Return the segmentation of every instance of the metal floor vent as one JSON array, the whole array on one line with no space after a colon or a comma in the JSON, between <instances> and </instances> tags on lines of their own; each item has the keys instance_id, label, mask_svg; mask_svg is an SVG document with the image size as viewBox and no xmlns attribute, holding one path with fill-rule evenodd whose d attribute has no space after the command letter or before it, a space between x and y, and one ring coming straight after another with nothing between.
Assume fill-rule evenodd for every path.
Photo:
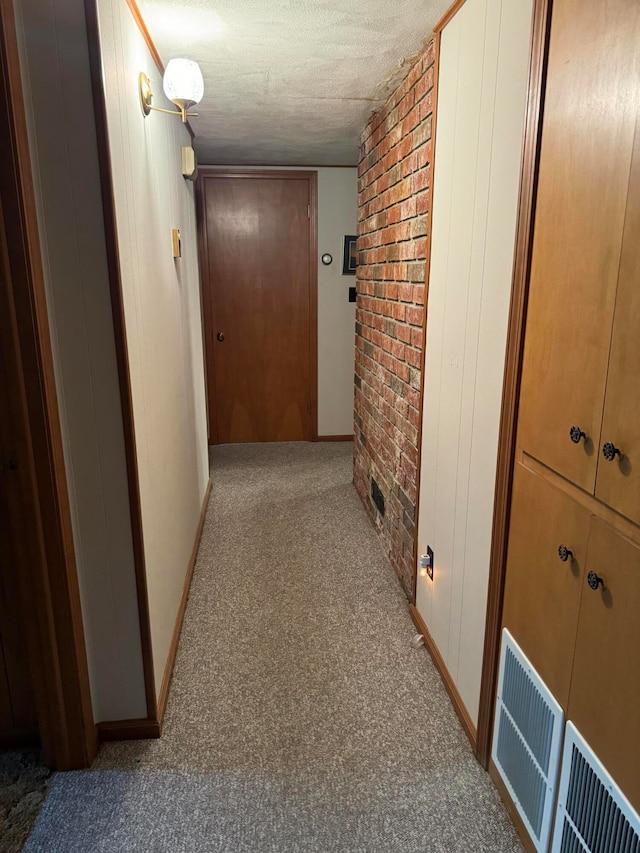
<instances>
[{"instance_id":1,"label":"metal floor vent","mask_svg":"<svg viewBox=\"0 0 640 853\"><path fill-rule=\"evenodd\" d=\"M561 708L533 668L507 629L503 629L498 690L492 752L492 758L527 829L537 851L546 853L549 843L558 770L564 716Z\"/></svg>"},{"instance_id":2,"label":"metal floor vent","mask_svg":"<svg viewBox=\"0 0 640 853\"><path fill-rule=\"evenodd\" d=\"M566 728L561 779L552 853L640 853L640 818L573 724L569 722Z\"/></svg>"}]
</instances>

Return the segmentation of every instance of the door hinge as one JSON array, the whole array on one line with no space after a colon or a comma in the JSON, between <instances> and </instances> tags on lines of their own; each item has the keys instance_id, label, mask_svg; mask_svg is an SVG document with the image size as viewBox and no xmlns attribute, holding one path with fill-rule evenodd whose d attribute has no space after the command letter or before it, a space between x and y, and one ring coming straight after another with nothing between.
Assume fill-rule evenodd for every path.
<instances>
[{"instance_id":1,"label":"door hinge","mask_svg":"<svg viewBox=\"0 0 640 853\"><path fill-rule=\"evenodd\" d=\"M307 207L307 214L309 220L311 217L311 208L310 203Z\"/></svg>"}]
</instances>

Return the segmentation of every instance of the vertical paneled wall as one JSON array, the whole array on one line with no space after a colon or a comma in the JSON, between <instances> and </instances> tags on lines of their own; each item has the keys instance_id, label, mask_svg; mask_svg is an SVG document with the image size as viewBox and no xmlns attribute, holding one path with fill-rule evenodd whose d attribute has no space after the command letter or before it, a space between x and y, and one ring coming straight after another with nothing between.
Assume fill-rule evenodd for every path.
<instances>
[{"instance_id":1,"label":"vertical paneled wall","mask_svg":"<svg viewBox=\"0 0 640 853\"><path fill-rule=\"evenodd\" d=\"M16 0L15 5L29 137L59 405L95 722L146 717L146 707L121 408L106 255L97 146L83 0Z\"/></svg>"},{"instance_id":2,"label":"vertical paneled wall","mask_svg":"<svg viewBox=\"0 0 640 853\"><path fill-rule=\"evenodd\" d=\"M159 113L143 118L138 97L138 75L143 70L151 80L155 105L173 108L162 95L162 78L126 3L121 0L99 0L98 6L106 90L107 114L135 429L156 691L160 689L208 478L204 369L193 183L185 181L181 174L181 146L191 144L190 136L178 118ZM171 228L180 228L182 239L182 258L172 258Z\"/></svg>"},{"instance_id":3,"label":"vertical paneled wall","mask_svg":"<svg viewBox=\"0 0 640 853\"><path fill-rule=\"evenodd\" d=\"M429 223L432 146L431 140L434 70L434 42L422 52L404 80L382 108L372 116L362 135L358 190L359 252L356 340L354 456L354 483L381 536L383 545L408 597L413 594L414 544L423 309L424 311L426 239ZM379 484L385 499L385 516L381 516L370 498L371 477Z\"/></svg>"},{"instance_id":4,"label":"vertical paneled wall","mask_svg":"<svg viewBox=\"0 0 640 853\"><path fill-rule=\"evenodd\" d=\"M468 0L441 32L431 258L426 339L418 543L421 554L430 545L434 552L434 578L417 577L416 604L474 723L477 719L481 679L499 427L528 75L532 0Z\"/></svg>"}]
</instances>

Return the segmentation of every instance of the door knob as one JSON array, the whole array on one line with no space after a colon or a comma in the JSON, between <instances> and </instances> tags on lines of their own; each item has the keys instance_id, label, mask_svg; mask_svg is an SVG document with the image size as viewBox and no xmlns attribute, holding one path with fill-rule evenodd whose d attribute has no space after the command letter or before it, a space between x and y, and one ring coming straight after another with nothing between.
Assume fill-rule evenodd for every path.
<instances>
[{"instance_id":1,"label":"door knob","mask_svg":"<svg viewBox=\"0 0 640 853\"><path fill-rule=\"evenodd\" d=\"M589 586L592 590L596 591L601 584L604 589L604 580L593 571L590 571L587 576L587 581Z\"/></svg>"},{"instance_id":2,"label":"door knob","mask_svg":"<svg viewBox=\"0 0 640 853\"><path fill-rule=\"evenodd\" d=\"M583 439L586 441L587 436L585 432L581 430L579 426L574 425L570 429L569 433L571 441L576 444L579 444L580 440Z\"/></svg>"},{"instance_id":3,"label":"door knob","mask_svg":"<svg viewBox=\"0 0 640 853\"><path fill-rule=\"evenodd\" d=\"M218 341L221 342L222 342L225 340L225 336L223 332L218 332L216 336Z\"/></svg>"},{"instance_id":4,"label":"door knob","mask_svg":"<svg viewBox=\"0 0 640 853\"><path fill-rule=\"evenodd\" d=\"M622 456L621 451L611 442L606 442L603 446L602 451L604 458L608 461L613 461L617 455Z\"/></svg>"},{"instance_id":5,"label":"door knob","mask_svg":"<svg viewBox=\"0 0 640 853\"><path fill-rule=\"evenodd\" d=\"M568 562L569 558L573 558L573 553L570 549L569 550L565 544L561 544L558 549L558 553L559 557L562 562Z\"/></svg>"}]
</instances>

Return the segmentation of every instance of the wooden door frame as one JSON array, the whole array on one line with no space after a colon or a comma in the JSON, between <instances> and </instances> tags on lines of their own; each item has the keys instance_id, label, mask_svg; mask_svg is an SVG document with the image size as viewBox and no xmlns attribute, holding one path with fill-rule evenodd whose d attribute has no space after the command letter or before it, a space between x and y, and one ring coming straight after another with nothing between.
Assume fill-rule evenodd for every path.
<instances>
[{"instance_id":1,"label":"wooden door frame","mask_svg":"<svg viewBox=\"0 0 640 853\"><path fill-rule=\"evenodd\" d=\"M311 442L319 441L318 432L318 247L317 222L318 172L305 169L256 168L200 166L196 187L196 205L201 284L201 295L205 349L205 362L207 405L207 413L209 424L209 444L219 444L214 407L215 403L210 398L209 387L215 388L214 357L214 348L210 346L207 331L213 329L213 312L209 285L210 275L205 198L205 180L212 177L229 178L254 178L307 179L309 186L310 209L309 226L309 276L310 298L309 376L311 409L310 418Z\"/></svg>"},{"instance_id":2,"label":"wooden door frame","mask_svg":"<svg viewBox=\"0 0 640 853\"><path fill-rule=\"evenodd\" d=\"M35 198L31 167L13 3L9 0L0 0L0 151L0 201L3 213L2 256L2 285L0 289L0 332L6 342L12 411L5 413L14 442L10 450L17 469L0 475L13 478L13 527L29 533L16 541L16 564L41 741L47 765L59 769L89 767L97 751L97 735L93 717L89 678L55 380Z\"/></svg>"},{"instance_id":3,"label":"wooden door frame","mask_svg":"<svg viewBox=\"0 0 640 853\"><path fill-rule=\"evenodd\" d=\"M517 415L519 401L527 301L532 248L545 84L551 16L552 0L534 0L533 5L529 74L522 153L515 246L504 372L495 487L484 646L478 719L475 741L470 737L477 760L485 769L489 769L498 671L512 485L515 460ZM425 309L423 318L421 375L414 547L415 556L412 615L416 619L415 607L418 563L419 496L422 459L422 431L429 279L431 255L431 228L428 235L425 283ZM435 29L435 48L433 125L432 202L435 173L435 151L438 77L441 33L466 0L456 0ZM468 713L448 672L435 646L430 651L440 672L455 709L469 736Z\"/></svg>"}]
</instances>

